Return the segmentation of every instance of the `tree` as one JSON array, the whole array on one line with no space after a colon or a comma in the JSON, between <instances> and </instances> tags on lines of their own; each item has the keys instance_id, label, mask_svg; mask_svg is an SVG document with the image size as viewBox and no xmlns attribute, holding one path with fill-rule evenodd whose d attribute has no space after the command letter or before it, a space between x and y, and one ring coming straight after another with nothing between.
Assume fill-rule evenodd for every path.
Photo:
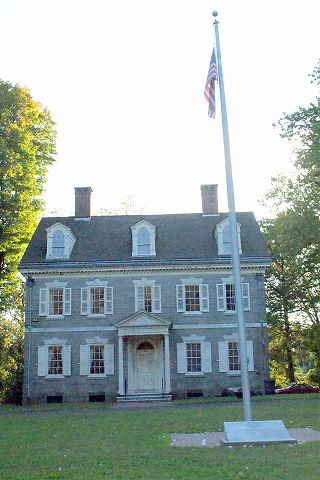
<instances>
[{"instance_id":1,"label":"tree","mask_svg":"<svg viewBox=\"0 0 320 480\"><path fill-rule=\"evenodd\" d=\"M0 403L13 403L20 404L22 399L23 362L23 351L24 325L23 320L18 318L8 320L3 315L0 319Z\"/></svg>"},{"instance_id":2,"label":"tree","mask_svg":"<svg viewBox=\"0 0 320 480\"><path fill-rule=\"evenodd\" d=\"M270 355L274 372L290 381L294 381L299 363L310 364L310 360L319 373L318 382L320 378L320 366L319 349L315 346L320 343L320 203L320 98L306 108L300 108L292 114L286 115L278 122L282 136L293 143L295 156L294 164L295 170L294 175L290 177L282 175L272 180L272 187L266 196L264 204L271 203L277 207L277 214L273 220L265 220L262 225L273 260L267 276L267 306L270 319ZM320 63L312 73L312 81L316 84L320 84Z\"/></svg>"},{"instance_id":3,"label":"tree","mask_svg":"<svg viewBox=\"0 0 320 480\"><path fill-rule=\"evenodd\" d=\"M0 208L1 212L0 221L0 314L21 306L22 300L19 287L20 281L17 275L17 266L23 251L30 239L42 208L42 203L39 198L43 191L47 168L54 160L56 133L54 129L54 124L48 111L32 99L29 90L0 80Z\"/></svg>"}]
</instances>

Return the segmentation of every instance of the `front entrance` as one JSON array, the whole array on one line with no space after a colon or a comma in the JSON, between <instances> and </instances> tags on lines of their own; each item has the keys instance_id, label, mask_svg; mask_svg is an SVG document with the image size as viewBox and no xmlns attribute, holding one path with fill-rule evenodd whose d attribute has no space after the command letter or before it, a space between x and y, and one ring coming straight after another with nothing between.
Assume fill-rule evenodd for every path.
<instances>
[{"instance_id":1,"label":"front entrance","mask_svg":"<svg viewBox=\"0 0 320 480\"><path fill-rule=\"evenodd\" d=\"M128 343L128 389L129 393L136 393L161 392L161 386L163 382L163 356L162 339L158 338L149 339L139 338L132 338Z\"/></svg>"},{"instance_id":2,"label":"front entrance","mask_svg":"<svg viewBox=\"0 0 320 480\"><path fill-rule=\"evenodd\" d=\"M135 369L136 383L136 387L137 391L152 391L155 389L156 371L156 366L155 349L152 343L148 342L142 342L137 345L136 351L136 362Z\"/></svg>"}]
</instances>

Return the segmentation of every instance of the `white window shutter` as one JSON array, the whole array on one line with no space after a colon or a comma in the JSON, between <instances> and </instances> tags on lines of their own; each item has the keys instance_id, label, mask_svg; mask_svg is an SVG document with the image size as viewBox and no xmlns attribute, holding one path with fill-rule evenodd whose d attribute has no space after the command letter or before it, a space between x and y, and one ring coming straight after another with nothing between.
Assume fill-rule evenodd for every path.
<instances>
[{"instance_id":1,"label":"white window shutter","mask_svg":"<svg viewBox=\"0 0 320 480\"><path fill-rule=\"evenodd\" d=\"M85 376L89 375L90 371L89 366L89 345L80 345L80 375L85 375Z\"/></svg>"},{"instance_id":2,"label":"white window shutter","mask_svg":"<svg viewBox=\"0 0 320 480\"><path fill-rule=\"evenodd\" d=\"M201 292L201 311L206 312L210 311L209 310L209 288L208 284L202 284L201 286L200 284Z\"/></svg>"},{"instance_id":3,"label":"white window shutter","mask_svg":"<svg viewBox=\"0 0 320 480\"><path fill-rule=\"evenodd\" d=\"M218 284L216 285L217 293L217 310L220 311L225 311L225 288L224 284Z\"/></svg>"},{"instance_id":4,"label":"white window shutter","mask_svg":"<svg viewBox=\"0 0 320 480\"><path fill-rule=\"evenodd\" d=\"M38 376L46 376L48 373L48 347L46 346L38 346Z\"/></svg>"},{"instance_id":5,"label":"white window shutter","mask_svg":"<svg viewBox=\"0 0 320 480\"><path fill-rule=\"evenodd\" d=\"M143 310L144 310L144 286L136 286L135 291L135 297L136 307L136 311Z\"/></svg>"},{"instance_id":6,"label":"white window shutter","mask_svg":"<svg viewBox=\"0 0 320 480\"><path fill-rule=\"evenodd\" d=\"M202 365L202 372L205 373L210 373L212 372L212 368L211 349L211 342L202 342L201 345Z\"/></svg>"},{"instance_id":7,"label":"white window shutter","mask_svg":"<svg viewBox=\"0 0 320 480\"><path fill-rule=\"evenodd\" d=\"M250 296L249 287L249 283L242 283L242 288L243 304L243 308L245 311L249 311L250 309Z\"/></svg>"},{"instance_id":8,"label":"white window shutter","mask_svg":"<svg viewBox=\"0 0 320 480\"><path fill-rule=\"evenodd\" d=\"M251 341L246 341L246 346L248 362L248 371L254 371L254 365L253 348L253 342Z\"/></svg>"},{"instance_id":9,"label":"white window shutter","mask_svg":"<svg viewBox=\"0 0 320 480\"><path fill-rule=\"evenodd\" d=\"M183 312L185 311L184 296L184 286L182 285L177 285L176 288L176 296L177 312Z\"/></svg>"},{"instance_id":10,"label":"white window shutter","mask_svg":"<svg viewBox=\"0 0 320 480\"><path fill-rule=\"evenodd\" d=\"M187 369L186 352L186 344L184 343L177 343L177 373L186 373Z\"/></svg>"},{"instance_id":11,"label":"white window shutter","mask_svg":"<svg viewBox=\"0 0 320 480\"><path fill-rule=\"evenodd\" d=\"M89 313L89 289L86 287L82 287L81 290L81 315L88 315Z\"/></svg>"},{"instance_id":12,"label":"white window shutter","mask_svg":"<svg viewBox=\"0 0 320 480\"><path fill-rule=\"evenodd\" d=\"M64 315L71 315L71 288L64 288Z\"/></svg>"},{"instance_id":13,"label":"white window shutter","mask_svg":"<svg viewBox=\"0 0 320 480\"><path fill-rule=\"evenodd\" d=\"M219 372L225 372L229 371L229 366L228 351L228 347L227 342L218 342L219 363Z\"/></svg>"},{"instance_id":14,"label":"white window shutter","mask_svg":"<svg viewBox=\"0 0 320 480\"><path fill-rule=\"evenodd\" d=\"M39 292L39 316L47 316L48 312L48 289L46 288L41 288Z\"/></svg>"},{"instance_id":15,"label":"white window shutter","mask_svg":"<svg viewBox=\"0 0 320 480\"><path fill-rule=\"evenodd\" d=\"M63 375L68 376L72 375L71 374L71 345L63 345Z\"/></svg>"},{"instance_id":16,"label":"white window shutter","mask_svg":"<svg viewBox=\"0 0 320 480\"><path fill-rule=\"evenodd\" d=\"M112 314L113 312L113 287L105 287L104 290L104 313L107 314Z\"/></svg>"},{"instance_id":17,"label":"white window shutter","mask_svg":"<svg viewBox=\"0 0 320 480\"><path fill-rule=\"evenodd\" d=\"M153 312L156 313L161 313L161 287L159 286L154 286L153 289Z\"/></svg>"},{"instance_id":18,"label":"white window shutter","mask_svg":"<svg viewBox=\"0 0 320 480\"><path fill-rule=\"evenodd\" d=\"M114 345L112 344L105 344L104 350L104 354L105 374L107 375L114 375Z\"/></svg>"}]
</instances>

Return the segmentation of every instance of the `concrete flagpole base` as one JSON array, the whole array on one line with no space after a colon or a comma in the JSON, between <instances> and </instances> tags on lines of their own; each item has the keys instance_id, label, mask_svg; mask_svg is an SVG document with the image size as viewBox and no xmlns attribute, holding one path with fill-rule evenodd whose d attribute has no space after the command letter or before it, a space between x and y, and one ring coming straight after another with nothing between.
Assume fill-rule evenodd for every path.
<instances>
[{"instance_id":1,"label":"concrete flagpole base","mask_svg":"<svg viewBox=\"0 0 320 480\"><path fill-rule=\"evenodd\" d=\"M298 442L290 436L282 420L266 420L264 421L253 421L231 422L224 422L224 429L225 439L221 439L221 445L228 446L257 445L276 444L284 443L293 444Z\"/></svg>"}]
</instances>

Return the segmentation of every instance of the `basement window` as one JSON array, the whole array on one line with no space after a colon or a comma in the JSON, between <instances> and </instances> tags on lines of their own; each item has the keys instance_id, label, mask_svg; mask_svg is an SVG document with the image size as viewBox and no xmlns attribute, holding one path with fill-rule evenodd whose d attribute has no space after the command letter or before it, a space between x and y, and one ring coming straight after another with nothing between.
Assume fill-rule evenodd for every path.
<instances>
[{"instance_id":1,"label":"basement window","mask_svg":"<svg viewBox=\"0 0 320 480\"><path fill-rule=\"evenodd\" d=\"M63 403L63 395L49 395L51 396L47 396L47 401L48 405L50 403Z\"/></svg>"}]
</instances>

